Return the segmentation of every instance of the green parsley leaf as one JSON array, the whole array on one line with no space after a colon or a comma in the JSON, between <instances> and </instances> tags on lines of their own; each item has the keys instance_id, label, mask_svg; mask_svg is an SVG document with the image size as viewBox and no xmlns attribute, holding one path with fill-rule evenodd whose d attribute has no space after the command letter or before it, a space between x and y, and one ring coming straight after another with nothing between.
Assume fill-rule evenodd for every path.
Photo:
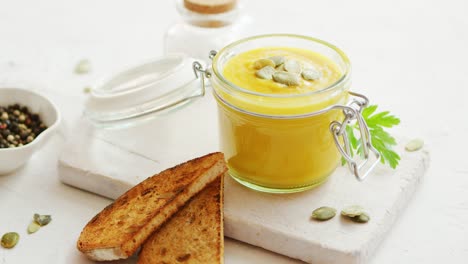
<instances>
[{"instance_id":1,"label":"green parsley leaf","mask_svg":"<svg viewBox=\"0 0 468 264\"><path fill-rule=\"evenodd\" d=\"M378 106L376 105L371 105L367 106L362 112L362 116L363 114L364 119L368 119L369 116L375 112Z\"/></svg>"},{"instance_id":2,"label":"green parsley leaf","mask_svg":"<svg viewBox=\"0 0 468 264\"><path fill-rule=\"evenodd\" d=\"M389 111L386 111L371 115L376 111L377 107L376 105L372 105L363 110L363 116L366 121L369 128L382 127L390 128L400 123L400 119L392 115L391 116Z\"/></svg>"},{"instance_id":3,"label":"green parsley leaf","mask_svg":"<svg viewBox=\"0 0 468 264\"><path fill-rule=\"evenodd\" d=\"M389 134L384 128L390 128L400 124L400 119L392 115L387 111L376 113L378 106L376 105L370 105L361 112L369 128L370 133L373 146L378 150L381 155L381 161L383 164L387 164L394 169L398 166L401 157L392 149L397 143L394 137ZM346 129L350 141L351 149L351 156L357 155L363 156L362 146L359 139L355 136L354 130L359 130L357 124L349 124ZM341 163L345 164L345 160L343 158Z\"/></svg>"},{"instance_id":4,"label":"green parsley leaf","mask_svg":"<svg viewBox=\"0 0 468 264\"><path fill-rule=\"evenodd\" d=\"M347 134L350 141L351 146L353 149L357 149L359 140L356 137L354 133L354 128L350 126L347 126L346 129Z\"/></svg>"}]
</instances>

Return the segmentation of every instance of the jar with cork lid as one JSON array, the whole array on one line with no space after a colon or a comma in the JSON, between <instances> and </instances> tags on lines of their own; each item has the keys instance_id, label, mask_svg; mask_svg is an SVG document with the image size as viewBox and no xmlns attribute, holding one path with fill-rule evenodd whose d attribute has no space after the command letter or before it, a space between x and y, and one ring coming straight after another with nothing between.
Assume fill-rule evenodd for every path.
<instances>
[{"instance_id":1,"label":"jar with cork lid","mask_svg":"<svg viewBox=\"0 0 468 264\"><path fill-rule=\"evenodd\" d=\"M199 60L206 61L210 50L219 49L239 38L242 37L243 28L245 27L247 19L241 15L241 6L238 0L176 0L176 7L182 19L167 30L165 35L164 44L165 53L182 53Z\"/></svg>"}]
</instances>

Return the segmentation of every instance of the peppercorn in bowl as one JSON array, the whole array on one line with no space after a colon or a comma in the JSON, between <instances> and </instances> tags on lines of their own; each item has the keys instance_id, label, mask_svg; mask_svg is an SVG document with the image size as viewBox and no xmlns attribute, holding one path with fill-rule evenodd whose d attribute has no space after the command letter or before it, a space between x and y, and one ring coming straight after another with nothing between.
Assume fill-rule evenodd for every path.
<instances>
[{"instance_id":1,"label":"peppercorn in bowl","mask_svg":"<svg viewBox=\"0 0 468 264\"><path fill-rule=\"evenodd\" d=\"M18 88L0 88L0 175L12 172L26 163L36 150L40 148L55 131L59 125L61 118L59 111L53 103L43 96L32 91Z\"/></svg>"}]
</instances>

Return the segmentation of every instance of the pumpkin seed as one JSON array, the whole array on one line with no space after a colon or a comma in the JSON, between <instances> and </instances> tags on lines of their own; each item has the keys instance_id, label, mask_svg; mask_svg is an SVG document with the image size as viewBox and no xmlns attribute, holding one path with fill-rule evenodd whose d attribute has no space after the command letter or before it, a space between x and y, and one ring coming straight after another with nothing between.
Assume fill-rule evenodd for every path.
<instances>
[{"instance_id":1,"label":"pumpkin seed","mask_svg":"<svg viewBox=\"0 0 468 264\"><path fill-rule=\"evenodd\" d=\"M267 66L257 71L256 72L256 76L262 79L271 80L273 75L276 71L275 70L272 66Z\"/></svg>"},{"instance_id":2,"label":"pumpkin seed","mask_svg":"<svg viewBox=\"0 0 468 264\"><path fill-rule=\"evenodd\" d=\"M277 72L278 71L286 71L284 68L284 64L282 64L276 67Z\"/></svg>"},{"instance_id":3,"label":"pumpkin seed","mask_svg":"<svg viewBox=\"0 0 468 264\"><path fill-rule=\"evenodd\" d=\"M89 60L85 59L84 59L80 61L79 61L75 67L75 73L78 74L85 74L90 72L91 70L91 64Z\"/></svg>"},{"instance_id":4,"label":"pumpkin seed","mask_svg":"<svg viewBox=\"0 0 468 264\"><path fill-rule=\"evenodd\" d=\"M360 216L351 217L350 219L355 222L360 223L365 223L369 221L370 221L370 216L366 213L365 212L359 215Z\"/></svg>"},{"instance_id":5,"label":"pumpkin seed","mask_svg":"<svg viewBox=\"0 0 468 264\"><path fill-rule=\"evenodd\" d=\"M414 139L412 140L406 144L405 149L405 150L409 152L413 152L421 149L424 145L424 141L421 139Z\"/></svg>"},{"instance_id":6,"label":"pumpkin seed","mask_svg":"<svg viewBox=\"0 0 468 264\"><path fill-rule=\"evenodd\" d=\"M276 68L277 67L281 65L284 64L285 60L285 57L283 56L272 56L274 57L270 57L269 60L272 60L275 64Z\"/></svg>"},{"instance_id":7,"label":"pumpkin seed","mask_svg":"<svg viewBox=\"0 0 468 264\"><path fill-rule=\"evenodd\" d=\"M92 88L88 86L83 88L83 93L87 94L91 93Z\"/></svg>"},{"instance_id":8,"label":"pumpkin seed","mask_svg":"<svg viewBox=\"0 0 468 264\"><path fill-rule=\"evenodd\" d=\"M317 220L321 221L325 221L330 219L334 217L336 214L336 209L329 207L325 206L315 209L312 213L312 214L311 218Z\"/></svg>"},{"instance_id":9,"label":"pumpkin seed","mask_svg":"<svg viewBox=\"0 0 468 264\"><path fill-rule=\"evenodd\" d=\"M34 214L34 218L33 218L35 222L41 226L44 226L50 223L52 219L50 215L44 215Z\"/></svg>"},{"instance_id":10,"label":"pumpkin seed","mask_svg":"<svg viewBox=\"0 0 468 264\"><path fill-rule=\"evenodd\" d=\"M287 72L300 74L302 70L301 67L300 63L295 60L288 60L284 62L284 68Z\"/></svg>"},{"instance_id":11,"label":"pumpkin seed","mask_svg":"<svg viewBox=\"0 0 468 264\"><path fill-rule=\"evenodd\" d=\"M19 239L19 234L15 232L11 232L4 234L1 239L1 246L5 248L13 248L18 243Z\"/></svg>"},{"instance_id":12,"label":"pumpkin seed","mask_svg":"<svg viewBox=\"0 0 468 264\"><path fill-rule=\"evenodd\" d=\"M253 65L254 68L257 69L261 69L267 66L275 67L275 62L269 59L260 59L256 61L255 61Z\"/></svg>"},{"instance_id":13,"label":"pumpkin seed","mask_svg":"<svg viewBox=\"0 0 468 264\"><path fill-rule=\"evenodd\" d=\"M273 75L273 80L276 82L290 86L295 86L300 84L300 80L299 75L288 72L275 72Z\"/></svg>"},{"instance_id":14,"label":"pumpkin seed","mask_svg":"<svg viewBox=\"0 0 468 264\"><path fill-rule=\"evenodd\" d=\"M306 80L311 81L319 79L321 76L320 72L314 69L304 69L306 70L302 71L302 77Z\"/></svg>"},{"instance_id":15,"label":"pumpkin seed","mask_svg":"<svg viewBox=\"0 0 468 264\"><path fill-rule=\"evenodd\" d=\"M365 213L363 208L361 206L355 205L350 206L346 207L341 211L341 215L349 217L354 217L359 216L364 213Z\"/></svg>"},{"instance_id":16,"label":"pumpkin seed","mask_svg":"<svg viewBox=\"0 0 468 264\"><path fill-rule=\"evenodd\" d=\"M41 226L36 222L34 221L30 223L27 229L28 234L31 234L37 232L40 228Z\"/></svg>"}]
</instances>

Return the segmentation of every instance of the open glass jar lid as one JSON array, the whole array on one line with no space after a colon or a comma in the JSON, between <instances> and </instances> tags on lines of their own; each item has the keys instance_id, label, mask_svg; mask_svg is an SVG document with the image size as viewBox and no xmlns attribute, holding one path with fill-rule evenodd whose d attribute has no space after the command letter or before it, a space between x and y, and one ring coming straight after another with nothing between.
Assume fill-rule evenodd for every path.
<instances>
[{"instance_id":1,"label":"open glass jar lid","mask_svg":"<svg viewBox=\"0 0 468 264\"><path fill-rule=\"evenodd\" d=\"M204 95L204 79L199 77L198 70L204 71L202 65L193 59L183 54L170 54L166 56L125 70L97 84L95 88L92 90L85 107L85 116L95 124L99 126L112 126L124 124L140 119L146 119L151 117L155 113L160 113L186 104L192 99Z\"/></svg>"}]
</instances>

